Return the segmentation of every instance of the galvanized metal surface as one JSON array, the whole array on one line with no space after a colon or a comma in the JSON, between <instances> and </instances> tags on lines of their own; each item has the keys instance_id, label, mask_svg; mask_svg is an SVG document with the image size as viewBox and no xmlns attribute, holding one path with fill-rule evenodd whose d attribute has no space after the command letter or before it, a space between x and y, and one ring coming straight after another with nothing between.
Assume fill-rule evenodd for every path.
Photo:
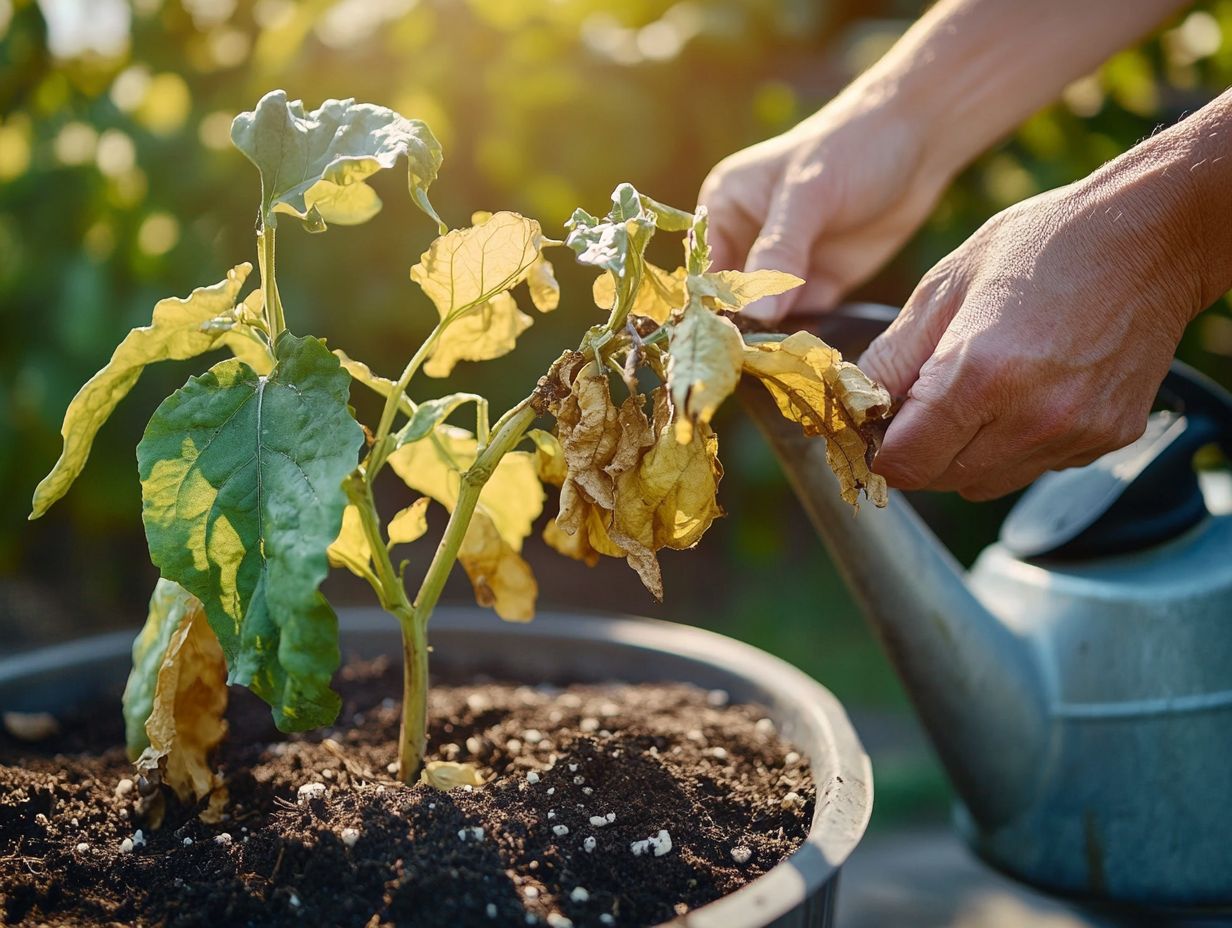
<instances>
[{"instance_id":1,"label":"galvanized metal surface","mask_svg":"<svg viewBox=\"0 0 1232 928\"><path fill-rule=\"evenodd\" d=\"M833 695L797 669L748 645L703 630L648 620L545 613L528 625L510 625L479 609L442 608L433 620L434 667L440 672L475 670L532 682L683 681L728 691L733 700L760 702L780 729L810 759L818 785L818 801L807 843L789 859L744 888L674 921L672 925L702 928L823 928L832 924L838 870L863 835L872 807L872 781L868 760L842 708ZM0 709L58 711L90 699L117 698L128 671L132 633L115 633L0 660ZM367 656L401 653L393 620L377 610L353 610L342 613L343 652Z\"/></svg>"}]
</instances>

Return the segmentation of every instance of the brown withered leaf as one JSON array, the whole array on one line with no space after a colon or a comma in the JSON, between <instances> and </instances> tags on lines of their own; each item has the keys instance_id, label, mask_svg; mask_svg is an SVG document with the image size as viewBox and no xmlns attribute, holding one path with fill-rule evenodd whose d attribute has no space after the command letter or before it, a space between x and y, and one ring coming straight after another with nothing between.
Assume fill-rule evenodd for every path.
<instances>
[{"instance_id":1,"label":"brown withered leaf","mask_svg":"<svg viewBox=\"0 0 1232 928\"><path fill-rule=\"evenodd\" d=\"M155 782L160 780L170 786L183 802L198 801L209 795L208 808L200 815L204 822L219 821L227 800L227 790L208 763L208 756L225 734L227 726L223 718L227 702L225 657L214 633L210 628L201 604L194 599L173 634L158 672L152 711L144 726L150 743L135 763L137 770Z\"/></svg>"},{"instance_id":2,"label":"brown withered leaf","mask_svg":"<svg viewBox=\"0 0 1232 928\"><path fill-rule=\"evenodd\" d=\"M609 532L612 540L626 551L626 558L653 596L661 601L663 594L661 575L655 552L663 548L680 550L693 547L722 511L716 498L722 471L717 455L717 438L705 422L700 422L692 429L688 442L680 443L676 426L679 412L674 409L667 388L659 387L654 394L653 444L640 458L637 467L624 472L617 481L617 499Z\"/></svg>"},{"instance_id":3,"label":"brown withered leaf","mask_svg":"<svg viewBox=\"0 0 1232 928\"><path fill-rule=\"evenodd\" d=\"M874 426L890 412L891 398L885 388L869 379L858 367L842 360L841 354L810 333L799 332L781 341L745 345L743 370L756 378L766 387L784 417L801 424L806 434L824 436L827 444L827 461L839 480L843 499L857 508L861 490L879 508L887 504L887 488L884 479L871 471Z\"/></svg>"}]
</instances>

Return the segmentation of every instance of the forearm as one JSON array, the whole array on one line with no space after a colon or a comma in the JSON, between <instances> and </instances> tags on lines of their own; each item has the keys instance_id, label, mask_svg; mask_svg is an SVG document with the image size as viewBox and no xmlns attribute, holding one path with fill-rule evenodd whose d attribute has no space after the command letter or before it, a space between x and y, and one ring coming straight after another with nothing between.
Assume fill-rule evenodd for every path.
<instances>
[{"instance_id":1,"label":"forearm","mask_svg":"<svg viewBox=\"0 0 1232 928\"><path fill-rule=\"evenodd\" d=\"M905 34L885 56L844 93L855 98L889 101L920 128L930 169L948 178L1038 109L1055 99L1067 84L1094 69L1116 51L1138 40L1173 12L1188 5L1182 0L940 0Z\"/></svg>"}]
</instances>

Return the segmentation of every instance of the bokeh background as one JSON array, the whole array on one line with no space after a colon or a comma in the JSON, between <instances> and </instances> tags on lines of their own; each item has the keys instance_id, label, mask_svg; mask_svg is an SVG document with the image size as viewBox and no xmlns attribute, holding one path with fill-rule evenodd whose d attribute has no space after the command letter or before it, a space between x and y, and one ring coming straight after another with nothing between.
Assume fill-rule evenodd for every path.
<instances>
[{"instance_id":1,"label":"bokeh background","mask_svg":"<svg viewBox=\"0 0 1232 928\"><path fill-rule=\"evenodd\" d=\"M230 120L276 86L314 107L327 97L358 97L428 121L444 145L447 160L431 197L453 226L478 209L522 210L556 234L576 204L602 213L611 189L624 179L665 202L689 207L707 170L722 156L785 129L822 104L888 47L923 7L918 0L45 0L0 1L0 646L0 654L45 641L139 622L155 578L144 546L133 448L153 407L200 365L166 364L150 369L98 438L86 472L72 492L38 523L25 522L31 491L59 454L59 422L68 401L130 327L146 323L155 300L217 281L234 262L253 259L257 174L229 144ZM589 569L529 543L544 606L644 613L705 625L760 645L813 672L852 707L876 754L880 818L933 813L944 804L944 785L929 757L914 750L904 696L751 424L732 403L718 423L726 475L720 497L728 512L697 551L664 556L667 602L655 605L621 563ZM899 304L925 270L999 209L1035 192L1074 180L1232 83L1232 0L1193 5L1142 46L1119 54L962 174L916 239L859 297ZM395 171L374 180L387 208L368 225L312 236L292 228L280 246L280 283L293 329L323 335L383 373L396 374L435 316L406 273L433 234ZM483 365L461 364L448 386L486 392L497 410L524 395L550 360L597 318L589 297L591 274L560 260L564 305L523 337L515 355ZM1008 502L977 506L926 496L916 500L948 544L966 561L991 540ZM1232 382L1232 315L1223 301L1190 328L1181 356L1226 384ZM339 577L328 588L336 603L366 601L367 590ZM467 597L464 579L449 595Z\"/></svg>"}]
</instances>

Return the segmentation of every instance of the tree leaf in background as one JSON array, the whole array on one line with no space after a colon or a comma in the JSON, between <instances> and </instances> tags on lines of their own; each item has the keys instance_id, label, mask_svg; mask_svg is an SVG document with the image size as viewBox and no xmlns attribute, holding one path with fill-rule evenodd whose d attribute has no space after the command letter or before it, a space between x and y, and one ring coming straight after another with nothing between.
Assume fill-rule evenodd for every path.
<instances>
[{"instance_id":1,"label":"tree leaf in background","mask_svg":"<svg viewBox=\"0 0 1232 928\"><path fill-rule=\"evenodd\" d=\"M839 352L808 332L799 332L781 341L745 345L743 371L757 378L770 393L783 416L802 425L806 434L824 436L827 444L827 461L839 480L843 499L857 509L860 491L879 508L887 504L886 480L871 471L870 462L875 449L867 427L888 414L892 400L884 387L872 381L854 365L843 361Z\"/></svg>"},{"instance_id":2,"label":"tree leaf in background","mask_svg":"<svg viewBox=\"0 0 1232 928\"><path fill-rule=\"evenodd\" d=\"M312 112L305 112L302 101L288 101L285 90L267 92L254 110L238 114L231 127L232 142L260 171L262 183L262 215L267 226L275 227L277 213L298 217L309 231L323 231L328 223L363 224L380 210L382 201L364 181L379 170L393 167L401 157L407 158L409 191L416 204L445 232L447 228L428 200L427 191L436 178L442 162L441 147L425 123L404 117L385 107L330 98Z\"/></svg>"},{"instance_id":3,"label":"tree leaf in background","mask_svg":"<svg viewBox=\"0 0 1232 928\"><path fill-rule=\"evenodd\" d=\"M123 698L128 750L139 771L156 782L166 782L183 802L198 801L210 795L209 807L202 816L206 821L217 820L226 801L226 790L208 762L209 755L228 729L223 717L227 703L225 656L198 600L176 583L160 578L152 597L147 621L133 646L133 666Z\"/></svg>"},{"instance_id":4,"label":"tree leaf in background","mask_svg":"<svg viewBox=\"0 0 1232 928\"><path fill-rule=\"evenodd\" d=\"M355 467L363 432L346 407L350 378L320 340L283 335L277 346L277 366L269 377L260 377L237 361L223 362L188 383L158 407L137 450L143 491L143 517L152 558L163 574L200 599L227 658L231 682L246 685L272 706L276 723L284 730L300 730L331 723L341 705L328 683L339 662L335 614L317 590L328 571L327 549L339 534L347 498L341 482Z\"/></svg>"},{"instance_id":5,"label":"tree leaf in background","mask_svg":"<svg viewBox=\"0 0 1232 928\"><path fill-rule=\"evenodd\" d=\"M243 330L244 326L223 318L236 309L236 298L252 267L246 262L233 268L222 283L194 290L187 298L170 298L159 301L154 307L151 325L131 330L114 352L109 362L80 389L67 408L61 430L64 445L61 457L35 490L30 518L37 518L66 493L86 464L96 434L137 381L146 365L160 361L189 359L224 345L262 373L268 372L269 358ZM209 325L219 319L220 325Z\"/></svg>"},{"instance_id":6,"label":"tree leaf in background","mask_svg":"<svg viewBox=\"0 0 1232 928\"><path fill-rule=\"evenodd\" d=\"M448 322L423 370L430 376L446 377L458 360L486 360L502 356L513 349L517 336L531 324L531 318L520 311L507 291L525 279L539 257L543 239L539 223L511 212L501 212L491 215L476 213L477 224L436 238L409 274L436 306L441 319Z\"/></svg>"},{"instance_id":7,"label":"tree leaf in background","mask_svg":"<svg viewBox=\"0 0 1232 928\"><path fill-rule=\"evenodd\" d=\"M744 344L739 331L731 321L707 309L698 299L693 299L671 331L668 370L668 385L678 413L676 420L676 437L683 445L691 442L694 423L708 424L720 404L735 390L740 378Z\"/></svg>"}]
</instances>

